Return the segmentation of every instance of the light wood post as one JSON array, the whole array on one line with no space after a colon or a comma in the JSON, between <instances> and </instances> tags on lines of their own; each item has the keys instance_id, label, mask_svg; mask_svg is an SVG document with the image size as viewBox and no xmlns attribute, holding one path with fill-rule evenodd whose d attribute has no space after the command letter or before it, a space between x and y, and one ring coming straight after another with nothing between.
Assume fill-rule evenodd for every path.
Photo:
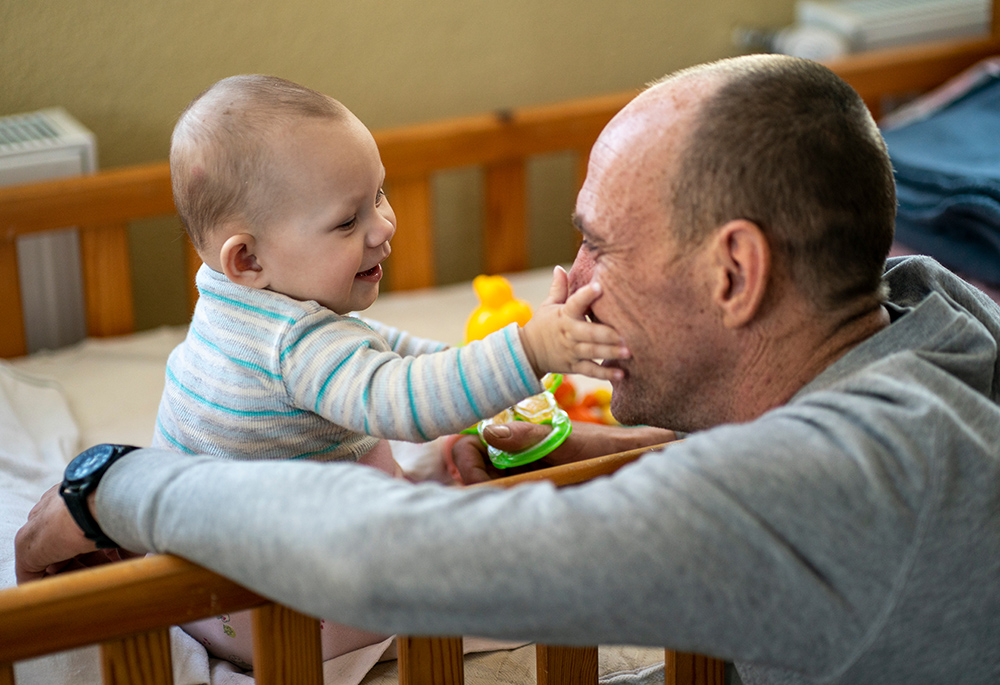
<instances>
[{"instance_id":1,"label":"light wood post","mask_svg":"<svg viewBox=\"0 0 1000 685\"><path fill-rule=\"evenodd\" d=\"M423 637L401 636L397 638L399 685L464 685L464 667L462 637Z\"/></svg>"},{"instance_id":2,"label":"light wood post","mask_svg":"<svg viewBox=\"0 0 1000 685\"><path fill-rule=\"evenodd\" d=\"M130 263L128 245L128 224L123 222L117 223L80 227L80 240L87 327L88 335L102 337L131 333L134 329L134 317Z\"/></svg>"},{"instance_id":3,"label":"light wood post","mask_svg":"<svg viewBox=\"0 0 1000 685\"><path fill-rule=\"evenodd\" d=\"M320 624L318 620L278 604L269 604L253 610L252 617L254 660L254 680L259 685L323 685Z\"/></svg>"},{"instance_id":4,"label":"light wood post","mask_svg":"<svg viewBox=\"0 0 1000 685\"><path fill-rule=\"evenodd\" d=\"M16 238L12 235L7 237L0 236L0 319L3 323L0 333L0 358L20 356L26 354L27 350L17 263Z\"/></svg>"},{"instance_id":5,"label":"light wood post","mask_svg":"<svg viewBox=\"0 0 1000 685\"><path fill-rule=\"evenodd\" d=\"M433 237L432 189L429 174L422 176L393 180L389 185L387 195L397 219L397 230L392 242L393 253L388 260L388 278L392 290L405 290L429 287L436 284Z\"/></svg>"},{"instance_id":6,"label":"light wood post","mask_svg":"<svg viewBox=\"0 0 1000 685\"><path fill-rule=\"evenodd\" d=\"M162 628L103 643L100 647L104 685L173 685L169 632L169 628Z\"/></svg>"},{"instance_id":7,"label":"light wood post","mask_svg":"<svg viewBox=\"0 0 1000 685\"><path fill-rule=\"evenodd\" d=\"M665 653L665 685L724 685L725 673L725 665L723 661L702 655L678 652L667 649Z\"/></svg>"},{"instance_id":8,"label":"light wood post","mask_svg":"<svg viewBox=\"0 0 1000 685\"><path fill-rule=\"evenodd\" d=\"M536 648L536 659L537 685L596 685L598 681L598 647L568 647L544 645L538 644Z\"/></svg>"},{"instance_id":9,"label":"light wood post","mask_svg":"<svg viewBox=\"0 0 1000 685\"><path fill-rule=\"evenodd\" d=\"M483 246L484 273L493 275L524 270L528 265L526 191L526 179L525 160L521 158L488 165L485 172L485 212Z\"/></svg>"}]
</instances>

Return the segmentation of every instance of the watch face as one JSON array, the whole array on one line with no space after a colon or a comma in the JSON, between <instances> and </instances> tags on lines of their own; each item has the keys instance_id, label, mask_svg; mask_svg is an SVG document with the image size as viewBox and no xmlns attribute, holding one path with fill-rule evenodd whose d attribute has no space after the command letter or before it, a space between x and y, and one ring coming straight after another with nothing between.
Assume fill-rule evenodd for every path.
<instances>
[{"instance_id":1,"label":"watch face","mask_svg":"<svg viewBox=\"0 0 1000 685\"><path fill-rule=\"evenodd\" d=\"M80 454L66 467L65 476L68 480L77 480L85 478L101 468L114 453L114 446L103 444L91 448Z\"/></svg>"}]
</instances>

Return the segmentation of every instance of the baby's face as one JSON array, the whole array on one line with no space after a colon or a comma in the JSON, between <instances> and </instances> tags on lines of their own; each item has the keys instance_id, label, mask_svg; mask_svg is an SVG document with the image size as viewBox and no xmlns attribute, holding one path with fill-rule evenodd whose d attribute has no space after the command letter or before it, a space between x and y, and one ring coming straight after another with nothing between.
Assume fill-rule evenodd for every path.
<instances>
[{"instance_id":1,"label":"baby's face","mask_svg":"<svg viewBox=\"0 0 1000 685\"><path fill-rule=\"evenodd\" d=\"M278 179L273 195L281 204L276 218L257 238L257 258L268 278L268 288L302 301L313 300L340 314L367 309L377 298L382 272L381 264L390 254L389 241L395 233L396 218L382 190L385 173L374 139L362 123L352 116L347 121L301 120L276 139L276 168L271 176Z\"/></svg>"}]
</instances>

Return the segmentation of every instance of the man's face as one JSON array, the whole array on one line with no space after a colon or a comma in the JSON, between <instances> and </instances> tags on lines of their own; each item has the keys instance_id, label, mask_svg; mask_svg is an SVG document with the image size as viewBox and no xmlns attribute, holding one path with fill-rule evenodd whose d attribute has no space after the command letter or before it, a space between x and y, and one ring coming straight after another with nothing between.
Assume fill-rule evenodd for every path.
<instances>
[{"instance_id":1,"label":"man's face","mask_svg":"<svg viewBox=\"0 0 1000 685\"><path fill-rule=\"evenodd\" d=\"M604 293L592 306L592 317L615 328L623 337L631 352L631 359L604 363L624 369L624 378L614 383L611 409L616 418L626 424L645 424L683 430L701 428L709 420L701 406L699 390L713 369L713 343L703 249L678 245L672 237L669 197L671 181L688 128L690 98L653 91L633 102L607 126L592 151L586 180L578 196L574 220L584 238L569 276L572 291L597 278Z\"/></svg>"}]
</instances>

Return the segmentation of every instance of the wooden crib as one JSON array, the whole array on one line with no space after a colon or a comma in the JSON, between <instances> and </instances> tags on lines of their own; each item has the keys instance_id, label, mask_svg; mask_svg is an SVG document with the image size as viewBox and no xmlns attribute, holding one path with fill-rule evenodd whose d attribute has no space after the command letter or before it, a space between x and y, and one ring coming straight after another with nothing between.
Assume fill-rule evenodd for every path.
<instances>
[{"instance_id":1,"label":"wooden crib","mask_svg":"<svg viewBox=\"0 0 1000 685\"><path fill-rule=\"evenodd\" d=\"M174 556L161 555L70 574L0 592L0 685L14 685L13 662L86 644L101 644L106 683L171 683L168 626L231 611L255 609L255 676L258 683L321 683L319 622L269 601L213 573ZM542 107L489 114L376 132L400 227L394 242L395 251L408 257L387 269L393 290L433 286L431 178L439 170L462 166L481 166L485 180L485 272L512 272L527 267L525 161L533 155L568 150L578 153L577 180L583 179L588 151L601 128L635 93L630 92ZM128 221L173 212L167 164L158 163L102 172L95 175L0 190L0 357L21 356L25 349L14 240L20 235L74 225L80 227L88 334L105 337L132 332L133 320L127 241ZM1000 18L994 17L991 37L931 44L852 57L830 65L857 89L877 114L885 98L928 90L984 57L1000 54ZM402 637L398 645L400 684L447 684L464 682L461 637ZM538 646L537 681L543 685L597 682L597 650L593 648ZM611 472L639 456L636 451L496 481L490 486L509 487L530 479L546 478L567 486ZM723 669L719 660L666 650L666 683L722 685ZM198 264L191 250L191 272Z\"/></svg>"}]
</instances>

